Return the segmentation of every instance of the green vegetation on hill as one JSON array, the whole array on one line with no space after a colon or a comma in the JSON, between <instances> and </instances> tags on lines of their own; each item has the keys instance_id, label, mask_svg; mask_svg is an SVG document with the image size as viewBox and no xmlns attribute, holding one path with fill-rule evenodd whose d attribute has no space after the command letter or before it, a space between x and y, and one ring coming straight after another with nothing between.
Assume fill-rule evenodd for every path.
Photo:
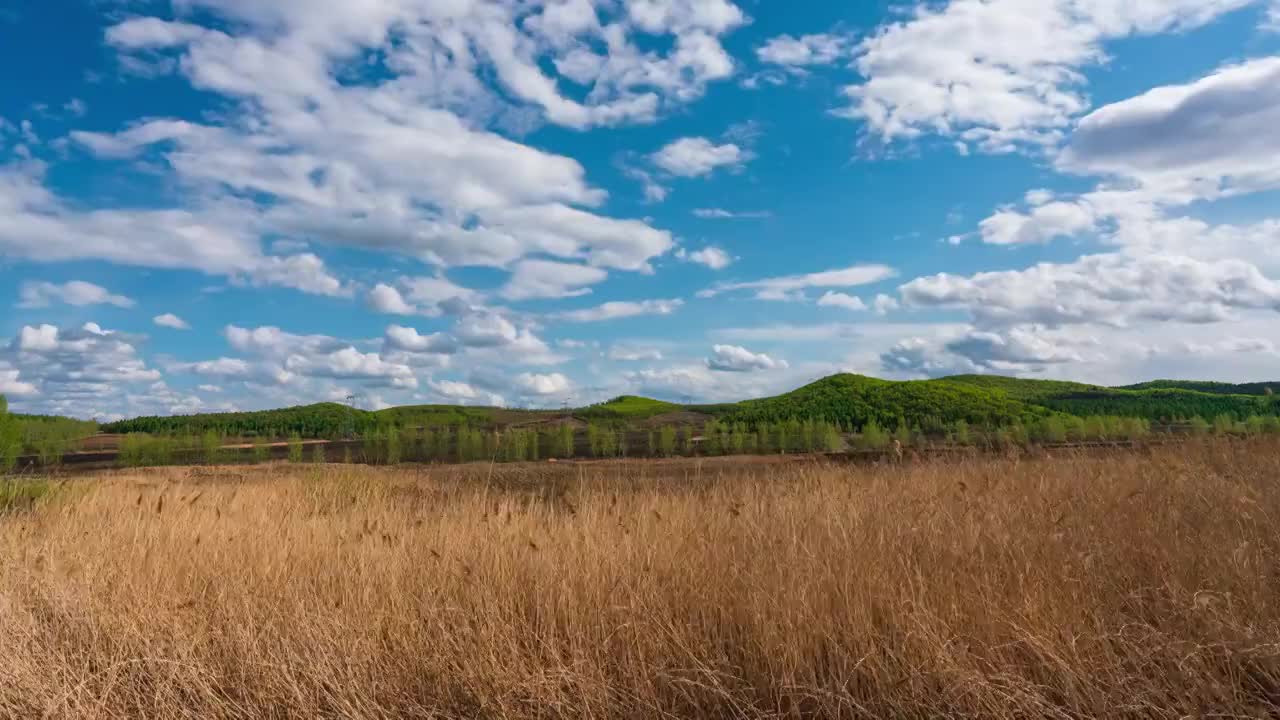
<instances>
[{"instance_id":1,"label":"green vegetation on hill","mask_svg":"<svg viewBox=\"0 0 1280 720\"><path fill-rule=\"evenodd\" d=\"M578 410L573 413L577 416L585 418L618 419L626 420L643 419L670 412L682 410L683 406L659 400L636 396L619 396L606 402Z\"/></svg>"},{"instance_id":2,"label":"green vegetation on hill","mask_svg":"<svg viewBox=\"0 0 1280 720\"><path fill-rule=\"evenodd\" d=\"M970 374L950 376L933 382L957 383L992 390L1002 391L1009 397L1016 400L1033 402L1058 395L1070 393L1107 390L1102 387L1067 381L1041 380L1016 378L1003 376Z\"/></svg>"},{"instance_id":3,"label":"green vegetation on hill","mask_svg":"<svg viewBox=\"0 0 1280 720\"><path fill-rule=\"evenodd\" d=\"M266 411L186 415L165 417L147 416L103 425L103 431L114 433L143 433L177 435L199 434L213 432L223 436L256 437L283 437L295 432L306 437L329 438L362 432L376 424L372 413L336 403L321 403Z\"/></svg>"},{"instance_id":4,"label":"green vegetation on hill","mask_svg":"<svg viewBox=\"0 0 1280 720\"><path fill-rule=\"evenodd\" d=\"M895 427L902 424L912 427L937 428L959 421L986 427L998 427L1044 413L1012 399L1003 392L942 380L894 382L852 374L841 374L828 377L777 397L741 402L728 411L727 418L731 421L751 423L770 422L792 418L816 418L858 428L873 422L882 427Z\"/></svg>"},{"instance_id":5,"label":"green vegetation on hill","mask_svg":"<svg viewBox=\"0 0 1280 720\"><path fill-rule=\"evenodd\" d=\"M856 430L872 423L891 431L901 426L935 434L960 423L975 428L1029 427L1054 414L1079 418L1107 416L1139 418L1158 424L1201 418L1208 423L1224 416L1236 421L1280 414L1280 399L1266 392L1269 383L1233 384L1184 381L1160 381L1127 387L1111 388L1072 382L977 375L962 375L932 380L898 382L840 373L778 396L716 405L681 405L645 397L623 396L589 407L567 410L521 410L445 405L406 406L371 412L328 403L256 412L137 418L103 426L106 432L169 435L200 435L211 432L220 436L283 438L295 433L305 438L337 438L361 436L378 429L446 428L483 430L556 425L567 417L639 431L649 419L683 411L685 416L671 421L678 425L714 420L755 430L760 425L796 420L817 420Z\"/></svg>"},{"instance_id":6,"label":"green vegetation on hill","mask_svg":"<svg viewBox=\"0 0 1280 720\"><path fill-rule=\"evenodd\" d=\"M1272 395L1276 389L1280 389L1280 382L1264 382L1236 384L1208 381L1157 380L1116 388L1122 390L1159 390L1170 389L1195 391L1205 393L1229 395Z\"/></svg>"},{"instance_id":7,"label":"green vegetation on hill","mask_svg":"<svg viewBox=\"0 0 1280 720\"><path fill-rule=\"evenodd\" d=\"M1233 385L1224 383L1161 381L1119 388L1112 388L1059 381L1021 379L995 376L964 375L946 378L936 382L953 382L1002 391L1012 398L1051 410L1079 417L1107 415L1144 418L1149 420L1166 422L1195 417L1212 419L1224 414L1239 420L1255 415L1273 415L1280 411L1280 403L1261 389L1267 384ZM1257 392L1231 392L1256 388ZM1200 388L1214 388L1213 393Z\"/></svg>"}]
</instances>

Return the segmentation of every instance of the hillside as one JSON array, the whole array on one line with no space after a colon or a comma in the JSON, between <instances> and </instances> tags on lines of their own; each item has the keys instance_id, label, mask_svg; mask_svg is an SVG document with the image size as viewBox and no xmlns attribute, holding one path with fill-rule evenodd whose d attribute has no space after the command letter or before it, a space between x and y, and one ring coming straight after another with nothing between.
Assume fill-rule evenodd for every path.
<instances>
[{"instance_id":1,"label":"hillside","mask_svg":"<svg viewBox=\"0 0 1280 720\"><path fill-rule=\"evenodd\" d=\"M1236 395L1271 395L1276 389L1280 388L1280 381L1272 382L1243 383L1239 384L1204 381L1156 380L1127 386L1122 386L1117 389L1130 390L1142 390L1165 389L1188 390L1213 394Z\"/></svg>"},{"instance_id":2,"label":"hillside","mask_svg":"<svg viewBox=\"0 0 1280 720\"><path fill-rule=\"evenodd\" d=\"M1222 415L1244 418L1253 415L1273 415L1280 411L1280 404L1262 391L1266 383L1239 385L1224 383L1189 381L1158 381L1129 386L1112 388L1071 382L974 375L960 375L943 380L1002 391L1010 397L1054 411L1079 416L1100 416L1107 415L1141 417L1151 420L1169 420L1194 417L1209 419Z\"/></svg>"},{"instance_id":3,"label":"hillside","mask_svg":"<svg viewBox=\"0 0 1280 720\"><path fill-rule=\"evenodd\" d=\"M833 375L779 396L712 405L684 405L638 396L621 396L593 406L563 410L524 410L448 405L404 406L373 412L327 403L256 412L137 418L103 426L105 432L126 433L198 434L211 431L230 436L283 436L296 433L306 437L342 437L382 426L495 428L552 425L569 420L635 428L663 424L696 425L713 418L729 423L750 425L793 419L820 419L859 429L871 420L888 429L905 424L935 429L961 421L977 426L998 427L1060 413L1082 417L1109 415L1139 417L1158 422L1199 417L1209 420L1224 414L1236 418L1280 414L1280 399L1267 393L1268 383L1235 384L1193 381L1158 381L1114 388L1072 382L977 375L962 375L922 381L892 381L851 374Z\"/></svg>"},{"instance_id":4,"label":"hillside","mask_svg":"<svg viewBox=\"0 0 1280 720\"><path fill-rule=\"evenodd\" d=\"M872 421L883 427L894 427L903 422L910 426L934 427L959 421L986 426L1001 426L1042 412L1010 397L1000 390L986 389L944 380L897 382L850 374L841 374L828 377L783 395L738 403L725 414L730 422L771 422L793 418L820 418L846 426L861 427Z\"/></svg>"}]
</instances>

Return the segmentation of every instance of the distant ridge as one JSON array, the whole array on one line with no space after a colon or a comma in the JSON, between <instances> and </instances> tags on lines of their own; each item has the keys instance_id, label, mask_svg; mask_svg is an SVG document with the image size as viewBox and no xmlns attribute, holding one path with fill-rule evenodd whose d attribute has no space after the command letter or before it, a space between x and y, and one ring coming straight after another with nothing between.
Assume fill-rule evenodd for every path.
<instances>
[{"instance_id":1,"label":"distant ridge","mask_svg":"<svg viewBox=\"0 0 1280 720\"><path fill-rule=\"evenodd\" d=\"M368 412L332 402L255 412L136 418L103 425L105 432L189 433L211 430L234 435L298 433L309 437L334 437L380 425L408 427L435 426L503 427L568 421L642 425L665 421L683 425L712 419L747 424L792 419L820 419L856 428L873 421L883 427L905 425L934 426L961 421L978 426L999 426L1058 413L1085 417L1105 415L1139 417L1155 421L1224 416L1280 415L1280 402L1269 391L1280 382L1235 384L1204 381L1160 380L1122 387L1106 387L1066 381L1025 379L990 375L960 375L928 380L894 381L853 374L834 374L778 396L717 404L680 404L631 394L583 408L528 410L451 405L406 406Z\"/></svg>"}]
</instances>

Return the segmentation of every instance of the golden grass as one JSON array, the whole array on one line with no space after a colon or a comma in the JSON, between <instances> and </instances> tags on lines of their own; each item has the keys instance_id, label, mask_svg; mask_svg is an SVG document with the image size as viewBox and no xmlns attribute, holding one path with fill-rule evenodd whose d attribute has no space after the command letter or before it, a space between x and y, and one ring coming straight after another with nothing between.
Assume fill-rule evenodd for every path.
<instances>
[{"instance_id":1,"label":"golden grass","mask_svg":"<svg viewBox=\"0 0 1280 720\"><path fill-rule=\"evenodd\" d=\"M395 469L287 466L225 471L166 469L110 474L29 510L0 517L0 716L16 718L222 718L1077 717L1263 716L1280 714L1280 445L1260 441L1033 460L992 459L877 467L723 462Z\"/></svg>"}]
</instances>

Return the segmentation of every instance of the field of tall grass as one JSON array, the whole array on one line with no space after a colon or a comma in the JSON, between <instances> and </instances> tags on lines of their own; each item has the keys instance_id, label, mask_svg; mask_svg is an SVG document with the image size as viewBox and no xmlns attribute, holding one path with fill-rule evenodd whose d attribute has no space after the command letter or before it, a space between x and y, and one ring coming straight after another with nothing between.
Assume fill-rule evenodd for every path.
<instances>
[{"instance_id":1,"label":"field of tall grass","mask_svg":"<svg viewBox=\"0 0 1280 720\"><path fill-rule=\"evenodd\" d=\"M848 466L793 460L690 460L388 468L292 465L121 471L58 484L0 512L0 718L518 718L1255 717L1280 715L1280 443L1265 439L1208 441L1141 451Z\"/></svg>"}]
</instances>

